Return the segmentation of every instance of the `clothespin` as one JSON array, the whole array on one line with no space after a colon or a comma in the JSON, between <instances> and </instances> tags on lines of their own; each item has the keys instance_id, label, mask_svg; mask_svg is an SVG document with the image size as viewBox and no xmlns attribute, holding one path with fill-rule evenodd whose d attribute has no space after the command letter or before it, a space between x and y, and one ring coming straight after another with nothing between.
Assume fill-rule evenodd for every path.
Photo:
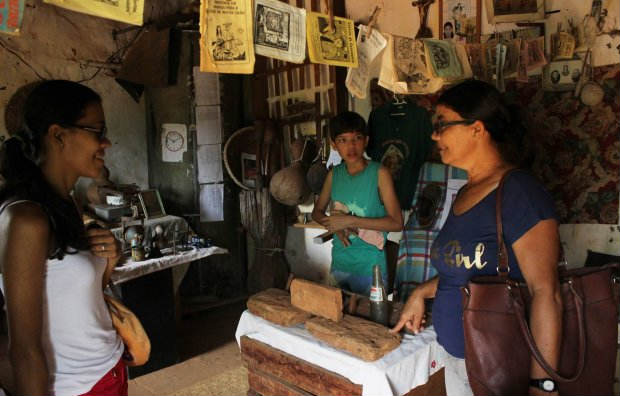
<instances>
[{"instance_id":1,"label":"clothespin","mask_svg":"<svg viewBox=\"0 0 620 396\"><path fill-rule=\"evenodd\" d=\"M371 14L367 28L366 37L370 37L372 33L373 27L376 22L378 18L378 16L382 9L379 5L377 5Z\"/></svg>"},{"instance_id":2,"label":"clothespin","mask_svg":"<svg viewBox=\"0 0 620 396\"><path fill-rule=\"evenodd\" d=\"M326 12L329 16L329 29L333 32L335 32L334 16L333 9L333 0L325 0L325 4Z\"/></svg>"}]
</instances>

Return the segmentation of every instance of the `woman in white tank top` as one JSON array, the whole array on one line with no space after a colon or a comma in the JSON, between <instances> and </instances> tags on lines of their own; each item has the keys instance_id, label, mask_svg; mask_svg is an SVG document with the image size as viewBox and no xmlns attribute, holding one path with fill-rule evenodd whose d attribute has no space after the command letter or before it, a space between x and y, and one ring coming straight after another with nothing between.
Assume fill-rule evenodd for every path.
<instances>
[{"instance_id":1,"label":"woman in white tank top","mask_svg":"<svg viewBox=\"0 0 620 396\"><path fill-rule=\"evenodd\" d=\"M3 144L0 153L0 174L4 180L0 187L0 259L9 328L9 353L16 394L38 395L127 394L126 370L122 361L123 345L112 325L109 312L103 300L102 290L120 256L119 246L110 231L101 229L85 230L79 213L70 196L78 177L96 178L103 170L105 151L111 144L107 137L101 98L91 89L77 83L61 80L40 82L30 93L24 107L22 130Z\"/></svg>"}]
</instances>

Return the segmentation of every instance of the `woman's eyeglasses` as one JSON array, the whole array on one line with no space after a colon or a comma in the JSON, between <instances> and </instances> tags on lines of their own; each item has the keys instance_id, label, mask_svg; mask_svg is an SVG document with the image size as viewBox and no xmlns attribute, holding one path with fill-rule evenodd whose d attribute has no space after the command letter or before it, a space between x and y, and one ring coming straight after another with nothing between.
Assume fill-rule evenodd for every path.
<instances>
[{"instance_id":1,"label":"woman's eyeglasses","mask_svg":"<svg viewBox=\"0 0 620 396\"><path fill-rule=\"evenodd\" d=\"M469 119L463 119L465 120L447 121L448 122L439 121L433 122L432 127L434 132L438 134L440 134L446 129L452 126L457 125L469 125L475 122L477 120Z\"/></svg>"},{"instance_id":2,"label":"woman's eyeglasses","mask_svg":"<svg viewBox=\"0 0 620 396\"><path fill-rule=\"evenodd\" d=\"M88 132L92 133L99 139L97 140L103 141L106 137L108 131L106 126L105 125L101 128L100 129L92 127L86 126L78 125L66 124L68 125L64 125L64 127L81 129Z\"/></svg>"}]
</instances>

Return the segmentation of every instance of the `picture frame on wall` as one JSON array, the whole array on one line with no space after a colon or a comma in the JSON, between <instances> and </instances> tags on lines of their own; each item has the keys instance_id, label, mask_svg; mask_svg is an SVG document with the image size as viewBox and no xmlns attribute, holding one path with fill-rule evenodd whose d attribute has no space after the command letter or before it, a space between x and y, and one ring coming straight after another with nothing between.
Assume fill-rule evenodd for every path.
<instances>
[{"instance_id":1,"label":"picture frame on wall","mask_svg":"<svg viewBox=\"0 0 620 396\"><path fill-rule=\"evenodd\" d=\"M533 21L544 19L545 13L544 0L485 0L488 21L490 24L506 22Z\"/></svg>"},{"instance_id":2,"label":"picture frame on wall","mask_svg":"<svg viewBox=\"0 0 620 396\"><path fill-rule=\"evenodd\" d=\"M165 216L166 214L158 189L149 189L138 192L138 196L143 213L146 220Z\"/></svg>"},{"instance_id":3,"label":"picture frame on wall","mask_svg":"<svg viewBox=\"0 0 620 396\"><path fill-rule=\"evenodd\" d=\"M543 70L543 89L549 91L567 91L574 90L581 76L583 69L583 59L570 59L572 60L551 61Z\"/></svg>"},{"instance_id":4,"label":"picture frame on wall","mask_svg":"<svg viewBox=\"0 0 620 396\"><path fill-rule=\"evenodd\" d=\"M439 0L439 39L450 40L463 44L468 43L479 43L481 32L481 4L482 0Z\"/></svg>"}]
</instances>

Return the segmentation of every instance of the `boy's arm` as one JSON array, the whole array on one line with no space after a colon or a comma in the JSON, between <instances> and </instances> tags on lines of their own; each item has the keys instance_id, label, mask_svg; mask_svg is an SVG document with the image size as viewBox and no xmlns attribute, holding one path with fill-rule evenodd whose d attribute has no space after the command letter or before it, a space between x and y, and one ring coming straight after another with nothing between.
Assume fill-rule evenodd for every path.
<instances>
[{"instance_id":1,"label":"boy's arm","mask_svg":"<svg viewBox=\"0 0 620 396\"><path fill-rule=\"evenodd\" d=\"M332 181L332 175L334 171L330 170L327 175L325 180L320 194L318 199L315 203L312 213L312 219L324 226L326 226L326 222L325 222L328 217L325 213L325 211L330 200Z\"/></svg>"},{"instance_id":2,"label":"boy's arm","mask_svg":"<svg viewBox=\"0 0 620 396\"><path fill-rule=\"evenodd\" d=\"M327 206L330 201L333 175L333 170L329 170L318 199L315 203L312 213L312 219L327 228L339 238L345 247L350 245L350 242L346 236L345 230L334 231L329 228L329 219L340 216L327 216L325 213Z\"/></svg>"},{"instance_id":3,"label":"boy's arm","mask_svg":"<svg viewBox=\"0 0 620 396\"><path fill-rule=\"evenodd\" d=\"M379 193L387 213L386 217L376 218L360 217L348 215L331 216L324 219L322 224L327 227L330 231L336 231L348 228L356 228L390 232L391 231L401 231L403 227L403 221L400 206L395 191L391 175L385 167L381 166L378 173L378 183Z\"/></svg>"}]
</instances>

